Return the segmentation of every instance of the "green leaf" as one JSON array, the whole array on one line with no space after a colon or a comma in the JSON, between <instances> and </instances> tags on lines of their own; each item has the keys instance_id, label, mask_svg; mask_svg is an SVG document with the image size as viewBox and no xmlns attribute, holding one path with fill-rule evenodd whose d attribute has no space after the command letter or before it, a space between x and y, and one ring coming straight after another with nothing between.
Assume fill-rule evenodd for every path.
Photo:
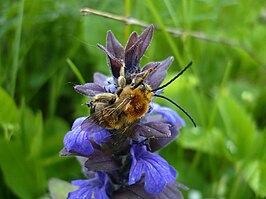
<instances>
[{"instance_id":1,"label":"green leaf","mask_svg":"<svg viewBox=\"0 0 266 199\"><path fill-rule=\"evenodd\" d=\"M246 160L243 165L243 169L241 170L242 174L249 185L258 196L262 197L266 197L266 156L265 152L266 148L266 129L264 129L264 131L258 133L255 140L254 141L254 146L252 151L252 155L250 159L246 159Z\"/></svg>"},{"instance_id":2,"label":"green leaf","mask_svg":"<svg viewBox=\"0 0 266 199\"><path fill-rule=\"evenodd\" d=\"M188 149L192 149L207 153L213 155L223 156L224 146L224 138L220 129L216 128L210 129L212 130L206 131L205 130L198 127L190 129L186 128L183 129L181 134L177 141L181 143L184 147Z\"/></svg>"},{"instance_id":3,"label":"green leaf","mask_svg":"<svg viewBox=\"0 0 266 199\"><path fill-rule=\"evenodd\" d=\"M35 132L32 135L32 141L30 147L30 157L36 157L40 155L41 154L42 146L42 141L43 127L43 123L42 116L41 112L38 112L33 121L32 119L31 122L35 126L31 129Z\"/></svg>"},{"instance_id":4,"label":"green leaf","mask_svg":"<svg viewBox=\"0 0 266 199\"><path fill-rule=\"evenodd\" d=\"M49 186L48 184L50 194L52 199L63 199L67 198L68 193L75 190L76 188L69 183L60 179L53 178L49 180Z\"/></svg>"},{"instance_id":5,"label":"green leaf","mask_svg":"<svg viewBox=\"0 0 266 199\"><path fill-rule=\"evenodd\" d=\"M251 161L250 163L245 166L243 173L244 177L247 181L250 186L258 196L262 197L266 197L266 163L262 161Z\"/></svg>"},{"instance_id":6,"label":"green leaf","mask_svg":"<svg viewBox=\"0 0 266 199\"><path fill-rule=\"evenodd\" d=\"M0 128L2 125L6 138L10 138L17 130L18 129L19 117L18 111L15 103L13 99L4 89L0 87L0 102L1 106L0 117Z\"/></svg>"},{"instance_id":7,"label":"green leaf","mask_svg":"<svg viewBox=\"0 0 266 199\"><path fill-rule=\"evenodd\" d=\"M235 158L239 159L246 158L248 154L252 151L253 144L255 137L256 131L254 122L251 117L244 109L240 104L229 95L222 95L218 100L217 105L218 103L218 108L222 118L225 129L224 131L226 136L225 141L228 151L228 157L235 159Z\"/></svg>"},{"instance_id":8,"label":"green leaf","mask_svg":"<svg viewBox=\"0 0 266 199\"><path fill-rule=\"evenodd\" d=\"M40 155L42 151L42 142L43 142L42 138L43 130L43 125L42 114L43 113L39 112L35 115L30 109L24 106L22 107L21 116L21 124L22 134L25 146L27 146L29 151L28 152L29 158L31 158L36 157Z\"/></svg>"},{"instance_id":9,"label":"green leaf","mask_svg":"<svg viewBox=\"0 0 266 199\"><path fill-rule=\"evenodd\" d=\"M8 186L19 198L26 199L36 198L41 191L41 187L45 182L42 176L42 172L39 166L35 161L31 161L25 157L25 153L24 148L21 142L17 141L11 142L1 139L0 142L0 163L1 169L3 173L5 181Z\"/></svg>"},{"instance_id":10,"label":"green leaf","mask_svg":"<svg viewBox=\"0 0 266 199\"><path fill-rule=\"evenodd\" d=\"M70 129L69 124L65 121L58 117L53 117L46 120L46 121L44 125L43 142L44 143L42 149L43 164L46 166L52 165L58 162L64 160L59 155L59 151L61 151L64 146L63 144L63 140L65 135L69 130ZM58 174L55 170L55 175Z\"/></svg>"}]
</instances>

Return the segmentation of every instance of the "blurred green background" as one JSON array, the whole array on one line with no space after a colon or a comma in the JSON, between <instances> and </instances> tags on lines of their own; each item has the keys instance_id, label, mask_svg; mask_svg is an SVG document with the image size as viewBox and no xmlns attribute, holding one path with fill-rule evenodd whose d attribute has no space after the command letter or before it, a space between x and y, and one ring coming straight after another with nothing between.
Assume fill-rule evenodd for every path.
<instances>
[{"instance_id":1,"label":"blurred green background","mask_svg":"<svg viewBox=\"0 0 266 199\"><path fill-rule=\"evenodd\" d=\"M63 138L76 117L88 115L87 107L81 106L87 99L75 92L72 86L82 82L75 69L79 71L86 82L91 82L94 71L110 74L107 66L105 54L96 47L97 43L105 44L106 30L112 30L121 43L125 44L130 33L134 30L141 34L142 28L135 25L127 25L122 22L93 15L82 16L79 9L87 7L122 16L130 16L144 22L158 26L162 30L156 30L151 45L142 60L141 66L150 61L160 61L172 55L176 58L169 70L167 80L172 77L192 59L194 65L165 90L165 95L173 99L193 117L199 127L194 128L188 118L180 111L176 110L187 121L187 126L181 130L179 138L159 153L177 169L179 182L189 187L190 191L182 191L185 197L190 199L213 198L246 199L266 197L266 52L265 48L266 34L266 4L264 0L234 0L230 1L208 0L98 0L69 0L65 1L43 0L10 0L1 2L0 15L0 87L0 198L22 198L26 199L48 197L48 181L52 178L59 178L67 181L83 178L79 164L75 158L58 157L59 152L63 147ZM181 35L174 35L166 31L167 26L181 31ZM158 100L159 103L176 108L167 102Z\"/></svg>"}]
</instances>

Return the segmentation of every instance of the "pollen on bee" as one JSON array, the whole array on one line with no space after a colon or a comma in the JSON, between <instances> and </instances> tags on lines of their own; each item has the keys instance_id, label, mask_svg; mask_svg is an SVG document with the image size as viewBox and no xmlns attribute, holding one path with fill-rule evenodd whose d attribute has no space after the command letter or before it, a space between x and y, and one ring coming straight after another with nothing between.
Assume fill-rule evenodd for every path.
<instances>
[{"instance_id":1,"label":"pollen on bee","mask_svg":"<svg viewBox=\"0 0 266 199\"><path fill-rule=\"evenodd\" d=\"M126 115L128 116L131 121L135 121L139 119L144 116L147 112L149 107L149 105L151 98L147 96L146 96L145 92L142 91L138 89L136 89L131 91L135 93L130 95L131 97L132 95L132 99L130 103L125 111Z\"/></svg>"}]
</instances>

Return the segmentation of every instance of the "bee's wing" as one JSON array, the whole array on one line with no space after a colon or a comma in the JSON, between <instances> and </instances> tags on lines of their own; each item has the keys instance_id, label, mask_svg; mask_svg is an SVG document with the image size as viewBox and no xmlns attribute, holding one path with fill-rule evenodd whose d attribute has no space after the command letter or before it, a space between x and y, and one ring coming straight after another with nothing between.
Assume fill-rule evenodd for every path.
<instances>
[{"instance_id":1,"label":"bee's wing","mask_svg":"<svg viewBox=\"0 0 266 199\"><path fill-rule=\"evenodd\" d=\"M105 108L94 113L83 121L81 128L84 130L95 132L103 130L104 128L100 126L106 119L107 117L111 117L112 115L113 114L120 115L124 109L126 105L130 103L131 99L130 95L122 100L120 100L111 105L110 105Z\"/></svg>"},{"instance_id":2,"label":"bee's wing","mask_svg":"<svg viewBox=\"0 0 266 199\"><path fill-rule=\"evenodd\" d=\"M138 122L135 122L133 123L127 127L123 129L118 130L114 133L112 134L111 139L111 144L110 148L111 148L113 152L118 152L121 148L126 142L127 138L132 138L133 133L134 133L133 129L135 125Z\"/></svg>"},{"instance_id":3,"label":"bee's wing","mask_svg":"<svg viewBox=\"0 0 266 199\"><path fill-rule=\"evenodd\" d=\"M88 117L82 122L81 127L82 130L92 132L90 133L98 132L104 129L103 128L103 127L100 126L96 123L95 122L91 116Z\"/></svg>"},{"instance_id":4,"label":"bee's wing","mask_svg":"<svg viewBox=\"0 0 266 199\"><path fill-rule=\"evenodd\" d=\"M122 100L117 102L110 106L110 109L108 106L106 112L106 116L110 116L115 113L116 114L120 115L122 111L124 111L125 106L129 104L131 102L132 98L129 96L127 97Z\"/></svg>"}]
</instances>

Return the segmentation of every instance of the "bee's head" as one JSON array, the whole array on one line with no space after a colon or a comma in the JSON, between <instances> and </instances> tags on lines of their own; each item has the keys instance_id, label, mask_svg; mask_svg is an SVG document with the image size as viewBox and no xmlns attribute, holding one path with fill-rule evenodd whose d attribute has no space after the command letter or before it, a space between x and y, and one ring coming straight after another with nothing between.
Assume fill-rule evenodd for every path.
<instances>
[{"instance_id":1,"label":"bee's head","mask_svg":"<svg viewBox=\"0 0 266 199\"><path fill-rule=\"evenodd\" d=\"M144 91L149 90L150 93L152 89L151 88L148 84L144 83L144 81L149 75L152 71L156 70L159 64L158 64L153 67L143 72L142 73L140 77L140 75L135 77L132 81L130 85L132 89L136 89L137 88Z\"/></svg>"}]
</instances>

